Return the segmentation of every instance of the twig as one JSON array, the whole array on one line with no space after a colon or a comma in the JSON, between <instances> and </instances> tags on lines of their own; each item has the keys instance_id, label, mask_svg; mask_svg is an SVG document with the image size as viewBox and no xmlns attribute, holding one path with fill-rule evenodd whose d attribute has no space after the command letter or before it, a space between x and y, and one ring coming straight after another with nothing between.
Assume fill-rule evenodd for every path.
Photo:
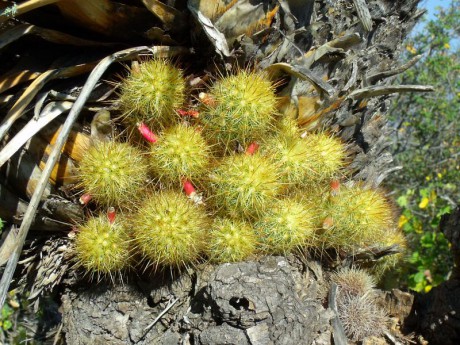
<instances>
[{"instance_id":1,"label":"twig","mask_svg":"<svg viewBox=\"0 0 460 345\"><path fill-rule=\"evenodd\" d=\"M387 86L372 86L361 89L356 90L351 93L348 97L350 99L358 100L366 98L392 94L393 93L416 92L433 92L434 90L433 86L411 85L391 85Z\"/></svg>"},{"instance_id":2,"label":"twig","mask_svg":"<svg viewBox=\"0 0 460 345\"><path fill-rule=\"evenodd\" d=\"M98 81L106 70L113 62L125 60L143 53L148 53L156 55L167 54L178 54L189 50L179 47L175 48L167 47L152 47L142 46L124 50L113 54L101 60L93 70L88 78L72 108L62 128L39 180L36 188L26 212L18 234L18 245L9 259L0 282L0 307L3 307L10 284L27 235L37 209L40 202L41 196L44 191L52 171L61 154L61 150L65 143L72 127L90 94Z\"/></svg>"},{"instance_id":3,"label":"twig","mask_svg":"<svg viewBox=\"0 0 460 345\"><path fill-rule=\"evenodd\" d=\"M147 332L166 314L177 302L180 299L178 298L174 299L176 300L169 300L167 305L163 311L156 317L152 323L147 326L146 326L144 330Z\"/></svg>"}]
</instances>

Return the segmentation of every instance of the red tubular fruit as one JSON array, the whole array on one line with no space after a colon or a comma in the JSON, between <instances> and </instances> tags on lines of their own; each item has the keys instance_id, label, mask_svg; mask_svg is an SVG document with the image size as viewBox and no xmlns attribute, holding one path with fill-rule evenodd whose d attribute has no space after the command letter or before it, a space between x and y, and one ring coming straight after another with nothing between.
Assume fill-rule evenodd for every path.
<instances>
[{"instance_id":1,"label":"red tubular fruit","mask_svg":"<svg viewBox=\"0 0 460 345\"><path fill-rule=\"evenodd\" d=\"M340 181L338 180L332 180L330 184L331 190L331 195L334 196L338 195L340 191Z\"/></svg>"},{"instance_id":2,"label":"red tubular fruit","mask_svg":"<svg viewBox=\"0 0 460 345\"><path fill-rule=\"evenodd\" d=\"M260 145L258 143L254 142L250 143L252 144L249 144L248 148L246 149L246 153L247 155L251 155L255 154L258 150Z\"/></svg>"},{"instance_id":3,"label":"red tubular fruit","mask_svg":"<svg viewBox=\"0 0 460 345\"><path fill-rule=\"evenodd\" d=\"M193 185L190 180L184 179L183 182L183 187L184 191L187 196L192 196L196 191Z\"/></svg>"},{"instance_id":4,"label":"red tubular fruit","mask_svg":"<svg viewBox=\"0 0 460 345\"><path fill-rule=\"evenodd\" d=\"M107 211L107 217L109 221L110 224L113 224L115 220L116 216L116 212L114 207L109 207Z\"/></svg>"},{"instance_id":5,"label":"red tubular fruit","mask_svg":"<svg viewBox=\"0 0 460 345\"><path fill-rule=\"evenodd\" d=\"M153 143L157 142L158 138L157 137L148 127L145 123L139 123L137 126L137 127L139 131L146 140L152 143Z\"/></svg>"},{"instance_id":6,"label":"red tubular fruit","mask_svg":"<svg viewBox=\"0 0 460 345\"><path fill-rule=\"evenodd\" d=\"M92 198L92 195L88 193L84 193L79 199L79 202L83 205L85 205L89 203Z\"/></svg>"}]
</instances>

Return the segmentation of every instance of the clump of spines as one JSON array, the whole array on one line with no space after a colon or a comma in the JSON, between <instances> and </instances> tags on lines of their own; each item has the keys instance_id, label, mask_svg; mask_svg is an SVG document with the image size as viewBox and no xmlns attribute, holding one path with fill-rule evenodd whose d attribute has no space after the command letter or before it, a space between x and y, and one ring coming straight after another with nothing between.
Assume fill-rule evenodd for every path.
<instances>
[{"instance_id":1,"label":"clump of spines","mask_svg":"<svg viewBox=\"0 0 460 345\"><path fill-rule=\"evenodd\" d=\"M260 238L262 252L270 254L285 254L305 246L310 245L314 242L315 232L315 213L305 205L301 200L296 200L293 198L285 198L272 203L261 216L259 220L255 223L255 228Z\"/></svg>"},{"instance_id":2,"label":"clump of spines","mask_svg":"<svg viewBox=\"0 0 460 345\"><path fill-rule=\"evenodd\" d=\"M208 219L204 209L194 204L183 194L173 191L164 191L153 194L143 201L138 210L132 217L133 232L137 246L149 263L156 267L165 266L180 267L196 263L205 249L207 233L209 229Z\"/></svg>"},{"instance_id":3,"label":"clump of spines","mask_svg":"<svg viewBox=\"0 0 460 345\"><path fill-rule=\"evenodd\" d=\"M344 165L346 157L346 147L340 139L324 132L319 132L317 133L310 133L304 136L304 140L306 141L306 145L311 150L307 158L309 160L313 160L312 166L312 170L316 171L315 179L325 181L329 180L337 175L340 170Z\"/></svg>"},{"instance_id":4,"label":"clump of spines","mask_svg":"<svg viewBox=\"0 0 460 345\"><path fill-rule=\"evenodd\" d=\"M208 253L211 261L219 263L242 261L252 256L256 252L257 240L254 230L250 224L241 220L222 218L216 218L211 227Z\"/></svg>"},{"instance_id":5,"label":"clump of spines","mask_svg":"<svg viewBox=\"0 0 460 345\"><path fill-rule=\"evenodd\" d=\"M340 171L344 165L346 154L345 146L340 140L329 135L323 132L306 134L301 136L300 132L294 120L286 118L281 120L277 127L277 133L264 142L262 146L262 150L264 154L278 164L280 171L282 182L291 187L296 187L307 184L312 185L317 185L332 178L337 175L340 175Z\"/></svg>"},{"instance_id":6,"label":"clump of spines","mask_svg":"<svg viewBox=\"0 0 460 345\"><path fill-rule=\"evenodd\" d=\"M177 182L184 178L191 179L204 175L208 166L210 159L210 152L209 147L201 135L196 128L180 124L169 128L164 131L157 142L151 145L150 152L150 166L153 172L159 177L161 181L168 183Z\"/></svg>"},{"instance_id":7,"label":"clump of spines","mask_svg":"<svg viewBox=\"0 0 460 345\"><path fill-rule=\"evenodd\" d=\"M84 224L78 227L78 231L74 243L74 249L77 266L82 267L92 275L96 275L99 278L105 276L110 276L113 280L123 269L127 268L131 254L131 241L130 236L127 230L126 221L119 217L112 222L108 219L107 215L99 215L101 216L91 218Z\"/></svg>"},{"instance_id":8,"label":"clump of spines","mask_svg":"<svg viewBox=\"0 0 460 345\"><path fill-rule=\"evenodd\" d=\"M349 294L362 296L372 292L375 286L375 282L374 278L365 271L361 269L356 268L343 268L336 272L331 275L331 281L338 285L340 288L340 294Z\"/></svg>"},{"instance_id":9,"label":"clump of spines","mask_svg":"<svg viewBox=\"0 0 460 345\"><path fill-rule=\"evenodd\" d=\"M132 69L130 75L123 80L119 99L120 106L125 123L132 127L136 126L139 122L143 122L152 128L161 129L178 122L179 118L175 111L183 105L185 101L186 84L181 70L176 67L166 60L160 59L153 59L144 62Z\"/></svg>"},{"instance_id":10,"label":"clump of spines","mask_svg":"<svg viewBox=\"0 0 460 345\"><path fill-rule=\"evenodd\" d=\"M385 237L388 230L394 228L394 223L393 208L384 195L380 190L363 188L358 185L348 187L343 185L337 191L332 192L324 207L323 220L324 218L322 237L327 246L347 248L352 250L358 247L365 247L377 244L381 239Z\"/></svg>"},{"instance_id":11,"label":"clump of spines","mask_svg":"<svg viewBox=\"0 0 460 345\"><path fill-rule=\"evenodd\" d=\"M237 74L224 77L213 85L209 93L210 101L206 103L200 115L204 127L203 132L210 142L218 144L226 152L232 151L237 143L245 147L251 142L263 138L273 127L273 121L276 109L276 98L273 85L264 73L241 70Z\"/></svg>"},{"instance_id":12,"label":"clump of spines","mask_svg":"<svg viewBox=\"0 0 460 345\"><path fill-rule=\"evenodd\" d=\"M364 338L372 336L382 336L387 329L386 325L389 320L387 315L384 310L377 305L373 297L369 295L360 296L348 294L345 294L337 299L337 306L340 319L346 334L352 341L362 341Z\"/></svg>"},{"instance_id":13,"label":"clump of spines","mask_svg":"<svg viewBox=\"0 0 460 345\"><path fill-rule=\"evenodd\" d=\"M226 157L220 163L211 173L209 177L209 185L212 192L211 201L217 207L221 208L233 217L243 217L251 219L256 218L265 210L267 206L279 193L281 186L278 177L277 169L272 162L256 153L252 155L242 154L237 154Z\"/></svg>"},{"instance_id":14,"label":"clump of spines","mask_svg":"<svg viewBox=\"0 0 460 345\"><path fill-rule=\"evenodd\" d=\"M112 142L98 142L96 145L91 147L80 162L78 173L80 181L80 186L100 204L106 206L126 206L136 198L138 194L144 187L147 177L148 168L147 163L142 152L126 143Z\"/></svg>"},{"instance_id":15,"label":"clump of spines","mask_svg":"<svg viewBox=\"0 0 460 345\"><path fill-rule=\"evenodd\" d=\"M375 283L373 279L368 273L361 269L355 268L344 268L331 275L331 281L338 285L337 302L338 315L343 326L346 334L352 341L361 341L366 337L382 335L386 330L386 325L389 320L387 314L376 302L376 294L374 288Z\"/></svg>"}]
</instances>

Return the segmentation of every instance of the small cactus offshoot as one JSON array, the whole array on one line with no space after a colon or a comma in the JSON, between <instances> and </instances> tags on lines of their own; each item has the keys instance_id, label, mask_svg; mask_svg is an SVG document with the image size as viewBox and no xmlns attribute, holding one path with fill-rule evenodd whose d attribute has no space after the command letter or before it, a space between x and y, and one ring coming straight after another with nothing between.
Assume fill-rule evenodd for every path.
<instances>
[{"instance_id":1,"label":"small cactus offshoot","mask_svg":"<svg viewBox=\"0 0 460 345\"><path fill-rule=\"evenodd\" d=\"M113 279L120 271L127 267L131 253L131 242L130 237L127 231L126 222L119 217L111 220L107 215L99 215L101 216L91 218L84 224L78 227L74 248L76 258L77 266L83 267L86 271L93 275L102 276L109 276Z\"/></svg>"},{"instance_id":2,"label":"small cactus offshoot","mask_svg":"<svg viewBox=\"0 0 460 345\"><path fill-rule=\"evenodd\" d=\"M278 195L281 185L278 180L278 175L277 170L273 163L258 154L251 155L243 154L226 157L221 162L211 173L209 177L209 184L212 192L210 201L217 207L227 211L230 216L238 217L255 218L263 212L274 197Z\"/></svg>"},{"instance_id":3,"label":"small cactus offshoot","mask_svg":"<svg viewBox=\"0 0 460 345\"><path fill-rule=\"evenodd\" d=\"M362 296L372 292L376 284L374 278L370 274L365 271L361 269L355 268L344 268L332 274L331 279L340 289L340 293Z\"/></svg>"},{"instance_id":4,"label":"small cactus offshoot","mask_svg":"<svg viewBox=\"0 0 460 345\"><path fill-rule=\"evenodd\" d=\"M343 294L338 296L337 300L338 314L346 334L352 341L362 341L364 338L372 336L382 336L387 329L386 324L389 320L388 317L383 309L377 305L374 295L362 295Z\"/></svg>"},{"instance_id":5,"label":"small cactus offshoot","mask_svg":"<svg viewBox=\"0 0 460 345\"><path fill-rule=\"evenodd\" d=\"M272 129L275 111L276 99L273 86L264 73L257 72L244 71L225 77L215 83L212 87L208 98L212 99L212 102L204 102L204 109L201 113L201 119L204 125L203 132L210 142L216 143L227 152L232 151L237 142L245 147L251 142L263 138Z\"/></svg>"},{"instance_id":6,"label":"small cactus offshoot","mask_svg":"<svg viewBox=\"0 0 460 345\"><path fill-rule=\"evenodd\" d=\"M312 243L314 239L316 213L300 201L290 198L279 200L271 204L255 224L255 227L262 244L262 251L271 254L284 254Z\"/></svg>"},{"instance_id":7,"label":"small cactus offshoot","mask_svg":"<svg viewBox=\"0 0 460 345\"><path fill-rule=\"evenodd\" d=\"M158 59L155 59L141 63L137 68L132 69L130 74L122 83L119 101L124 121L132 127L137 125L138 122L145 122L148 126L161 129L167 126L178 122L179 118L175 111L182 106L185 100L185 93L186 85L182 71L174 66L169 61Z\"/></svg>"},{"instance_id":8,"label":"small cactus offshoot","mask_svg":"<svg viewBox=\"0 0 460 345\"><path fill-rule=\"evenodd\" d=\"M254 230L250 224L244 221L231 219L219 218L214 220L211 228L208 253L211 261L219 263L242 261L248 258L254 254L256 249L256 238Z\"/></svg>"},{"instance_id":9,"label":"small cactus offshoot","mask_svg":"<svg viewBox=\"0 0 460 345\"><path fill-rule=\"evenodd\" d=\"M143 188L147 177L148 166L143 156L142 152L126 143L110 142L99 142L98 144L90 148L80 163L78 174L80 181L80 185L88 195L102 205L107 206L122 206L131 202Z\"/></svg>"},{"instance_id":10,"label":"small cactus offshoot","mask_svg":"<svg viewBox=\"0 0 460 345\"><path fill-rule=\"evenodd\" d=\"M150 146L150 166L154 174L158 176L161 181L168 183L175 182L179 183L182 178L192 179L196 177L201 177L206 171L210 158L210 151L205 141L199 132L195 128L182 125L176 125L165 130L162 134L157 142Z\"/></svg>"},{"instance_id":11,"label":"small cactus offshoot","mask_svg":"<svg viewBox=\"0 0 460 345\"><path fill-rule=\"evenodd\" d=\"M206 238L209 228L208 220L204 209L194 204L182 193L171 191L165 191L148 196L132 219L133 231L137 246L149 263L155 266L169 266L178 267L195 263L204 251L206 243Z\"/></svg>"}]
</instances>

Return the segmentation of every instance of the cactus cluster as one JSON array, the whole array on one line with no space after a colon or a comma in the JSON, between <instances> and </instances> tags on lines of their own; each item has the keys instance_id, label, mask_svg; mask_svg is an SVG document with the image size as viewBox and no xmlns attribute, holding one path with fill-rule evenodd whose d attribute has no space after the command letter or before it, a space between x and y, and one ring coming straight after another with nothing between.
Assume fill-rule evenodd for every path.
<instances>
[{"instance_id":1,"label":"cactus cluster","mask_svg":"<svg viewBox=\"0 0 460 345\"><path fill-rule=\"evenodd\" d=\"M295 120L277 116L275 87L264 73L245 70L219 79L201 97L201 104L192 108L177 109L192 102L186 99L182 71L162 60L154 60L140 65L123 84L120 101L124 124L135 124L148 142L144 144L112 142L95 145L80 163L79 174L81 188L94 199L93 205L104 208L114 207L128 219L129 227L123 230L129 240L109 241L113 244L130 243L124 260L116 261L121 254L96 251L104 249L82 243L93 235L93 243L103 243L105 237L114 238L118 222L108 224L99 218L92 218L78 231L75 249L78 263L96 274L119 270L131 257L156 267L181 267L194 264L202 259L218 262L232 262L267 254L284 254L311 247L334 248L352 252L356 249L402 242L402 238L385 236L394 229L392 206L381 191L338 182L345 179L346 144L327 132L302 133ZM110 262L105 266L98 261L105 258Z\"/></svg>"}]
</instances>

